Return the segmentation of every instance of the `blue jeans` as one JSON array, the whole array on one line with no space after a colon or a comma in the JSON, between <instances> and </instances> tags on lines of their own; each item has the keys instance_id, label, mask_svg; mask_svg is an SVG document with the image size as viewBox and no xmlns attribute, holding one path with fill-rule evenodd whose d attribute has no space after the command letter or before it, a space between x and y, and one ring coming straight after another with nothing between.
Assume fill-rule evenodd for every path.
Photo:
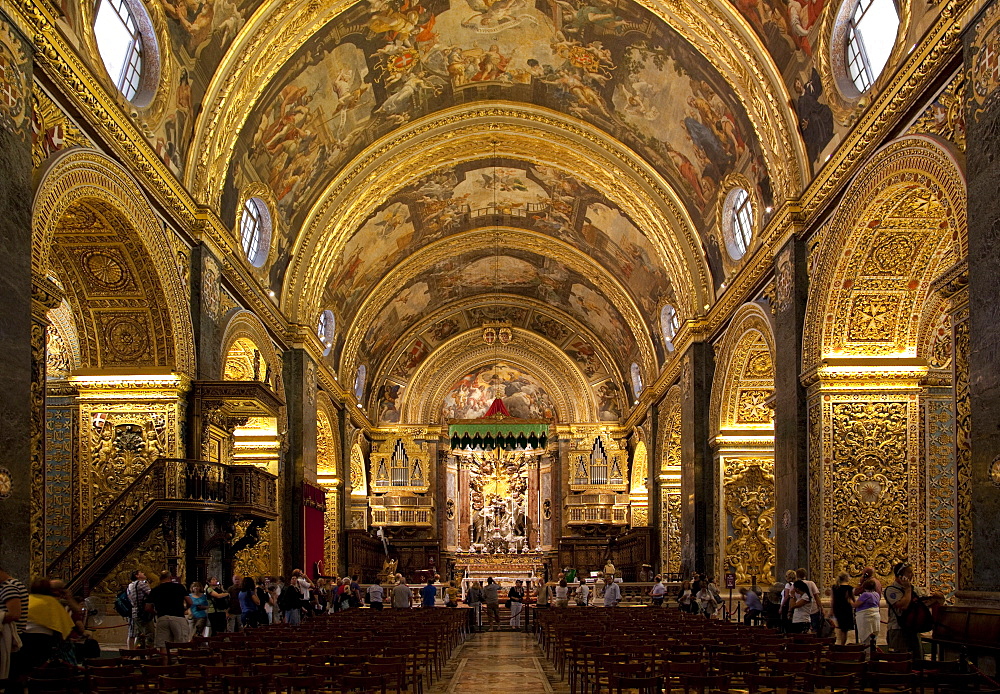
<instances>
[{"instance_id":1,"label":"blue jeans","mask_svg":"<svg viewBox=\"0 0 1000 694\"><path fill-rule=\"evenodd\" d=\"M301 611L298 607L294 609L284 611L284 618L286 623L292 625L296 625L301 624Z\"/></svg>"}]
</instances>

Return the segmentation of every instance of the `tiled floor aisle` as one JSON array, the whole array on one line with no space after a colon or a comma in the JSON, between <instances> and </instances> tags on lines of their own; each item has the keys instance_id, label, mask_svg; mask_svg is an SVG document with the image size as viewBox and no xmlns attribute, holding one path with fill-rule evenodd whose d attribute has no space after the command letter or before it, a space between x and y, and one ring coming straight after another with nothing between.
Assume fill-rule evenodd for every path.
<instances>
[{"instance_id":1,"label":"tiled floor aisle","mask_svg":"<svg viewBox=\"0 0 1000 694\"><path fill-rule=\"evenodd\" d=\"M489 632L474 635L460 647L446 665L443 676L428 690L428 694L561 694L568 691L567 683L558 681L558 677L544 657L533 636L517 632Z\"/></svg>"}]
</instances>

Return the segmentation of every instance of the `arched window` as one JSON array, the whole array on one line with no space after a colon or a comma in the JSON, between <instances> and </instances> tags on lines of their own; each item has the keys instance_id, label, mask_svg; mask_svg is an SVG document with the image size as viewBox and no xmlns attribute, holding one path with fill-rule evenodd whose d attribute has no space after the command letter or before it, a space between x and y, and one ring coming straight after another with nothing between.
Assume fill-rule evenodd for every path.
<instances>
[{"instance_id":1,"label":"arched window","mask_svg":"<svg viewBox=\"0 0 1000 694\"><path fill-rule=\"evenodd\" d=\"M638 399L643 389L643 384L640 367L637 363L632 363L630 369L633 390L635 398Z\"/></svg>"},{"instance_id":2,"label":"arched window","mask_svg":"<svg viewBox=\"0 0 1000 694\"><path fill-rule=\"evenodd\" d=\"M332 349L335 331L335 317L332 311L328 310L324 310L320 314L317 327L317 336L324 346L324 356L328 355Z\"/></svg>"},{"instance_id":3,"label":"arched window","mask_svg":"<svg viewBox=\"0 0 1000 694\"><path fill-rule=\"evenodd\" d=\"M243 205L240 218L240 231L241 243L248 261L255 267L261 267L266 259L270 242L271 230L271 220L269 211L264 201L257 197L249 197Z\"/></svg>"},{"instance_id":4,"label":"arched window","mask_svg":"<svg viewBox=\"0 0 1000 694\"><path fill-rule=\"evenodd\" d=\"M117 88L127 100L134 102L147 81L144 71L149 62L151 48L155 53L155 42L151 40L150 21L140 3L134 3L127 0L98 0L95 14L94 31L100 55L106 70ZM148 34L150 40L146 40L144 34Z\"/></svg>"},{"instance_id":5,"label":"arched window","mask_svg":"<svg viewBox=\"0 0 1000 694\"><path fill-rule=\"evenodd\" d=\"M730 191L727 196L723 208L723 233L728 253L735 260L741 259L748 250L753 233L754 217L752 201L748 191L743 188L739 187Z\"/></svg>"},{"instance_id":6,"label":"arched window","mask_svg":"<svg viewBox=\"0 0 1000 694\"><path fill-rule=\"evenodd\" d=\"M354 385L354 393L359 406L361 406L364 397L366 377L366 367L363 363L358 368Z\"/></svg>"},{"instance_id":7,"label":"arched window","mask_svg":"<svg viewBox=\"0 0 1000 694\"><path fill-rule=\"evenodd\" d=\"M894 0L859 0L848 20L846 59L849 76L859 91L863 93L867 91L882 72L894 47L900 20Z\"/></svg>"},{"instance_id":8,"label":"arched window","mask_svg":"<svg viewBox=\"0 0 1000 694\"><path fill-rule=\"evenodd\" d=\"M661 310L660 320L661 322L661 330L667 352L673 352L675 348L672 341L680 326L679 316L675 307L670 304L665 304Z\"/></svg>"}]
</instances>

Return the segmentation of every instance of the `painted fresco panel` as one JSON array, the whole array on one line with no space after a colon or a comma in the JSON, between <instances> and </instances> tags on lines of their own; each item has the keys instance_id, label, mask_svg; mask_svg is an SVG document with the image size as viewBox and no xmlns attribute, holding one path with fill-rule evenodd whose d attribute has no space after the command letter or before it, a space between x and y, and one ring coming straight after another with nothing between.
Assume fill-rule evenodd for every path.
<instances>
[{"instance_id":1,"label":"painted fresco panel","mask_svg":"<svg viewBox=\"0 0 1000 694\"><path fill-rule=\"evenodd\" d=\"M551 398L536 377L508 364L501 362L494 365L485 366L466 374L453 384L442 404L442 419L472 419L484 416L495 398L500 396L512 417L553 419L556 414Z\"/></svg>"}]
</instances>

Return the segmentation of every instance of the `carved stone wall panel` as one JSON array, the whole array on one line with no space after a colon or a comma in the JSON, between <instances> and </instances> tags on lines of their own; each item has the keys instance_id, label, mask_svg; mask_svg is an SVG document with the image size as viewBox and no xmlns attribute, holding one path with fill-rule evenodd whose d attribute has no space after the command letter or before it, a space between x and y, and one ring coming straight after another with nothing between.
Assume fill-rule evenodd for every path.
<instances>
[{"instance_id":1,"label":"carved stone wall panel","mask_svg":"<svg viewBox=\"0 0 1000 694\"><path fill-rule=\"evenodd\" d=\"M958 482L955 457L955 427L952 398L948 397L928 397L923 402L925 453L927 469L927 563L928 569L927 584L930 589L948 595L957 588L958 521L956 516Z\"/></svg>"},{"instance_id":2,"label":"carved stone wall panel","mask_svg":"<svg viewBox=\"0 0 1000 694\"><path fill-rule=\"evenodd\" d=\"M661 568L665 571L679 571L681 562L680 489L681 460L682 456L681 439L681 390L679 386L672 386L660 406L658 433L659 437L658 450L660 460L657 473L659 477L660 530L660 546Z\"/></svg>"},{"instance_id":3,"label":"carved stone wall panel","mask_svg":"<svg viewBox=\"0 0 1000 694\"><path fill-rule=\"evenodd\" d=\"M822 396L823 457L821 466L822 502L810 499L810 508L821 507L821 518L816 518L811 530L822 534L821 574L819 580L824 584L830 584L841 570L858 577L865 566L873 566L881 579L891 581L891 567L900 560L912 563L918 576L926 576L925 530L926 518L924 469L920 465L920 419L917 395L870 394L831 394Z\"/></svg>"},{"instance_id":4,"label":"carved stone wall panel","mask_svg":"<svg viewBox=\"0 0 1000 694\"><path fill-rule=\"evenodd\" d=\"M73 538L73 460L76 448L77 424L76 408L71 397L58 397L48 396L46 404L46 436L44 494L45 521L44 526L44 566L50 562L68 547Z\"/></svg>"},{"instance_id":5,"label":"carved stone wall panel","mask_svg":"<svg viewBox=\"0 0 1000 694\"><path fill-rule=\"evenodd\" d=\"M340 516L342 502L340 497L341 491L338 485L321 483L322 488L326 490L326 509L324 513L324 573L328 575L340 575L340 538L342 530Z\"/></svg>"},{"instance_id":6,"label":"carved stone wall panel","mask_svg":"<svg viewBox=\"0 0 1000 694\"><path fill-rule=\"evenodd\" d=\"M664 537L664 571L677 573L681 571L682 557L681 514L681 494L680 489L674 488L664 493L663 514L665 521L663 525Z\"/></svg>"},{"instance_id":7,"label":"carved stone wall panel","mask_svg":"<svg viewBox=\"0 0 1000 694\"><path fill-rule=\"evenodd\" d=\"M957 472L958 564L959 589L971 583L973 566L971 551L972 523L971 488L972 484L971 467L971 436L969 358L969 314L967 290L964 290L964 303L953 315L954 349L953 371L955 426L955 457Z\"/></svg>"},{"instance_id":8,"label":"carved stone wall panel","mask_svg":"<svg viewBox=\"0 0 1000 694\"><path fill-rule=\"evenodd\" d=\"M145 538L138 542L122 561L93 589L92 593L112 600L130 580L130 573L135 570L141 570L152 580L168 566L168 556L171 552L170 544L165 536L163 528L157 524Z\"/></svg>"},{"instance_id":9,"label":"carved stone wall panel","mask_svg":"<svg viewBox=\"0 0 1000 694\"><path fill-rule=\"evenodd\" d=\"M765 585L774 582L775 540L775 529L774 525L775 507L774 462L772 458L727 458L724 462L722 486L726 528L725 551L722 568L730 566L735 568L737 583L749 585L755 578L757 584Z\"/></svg>"}]
</instances>

